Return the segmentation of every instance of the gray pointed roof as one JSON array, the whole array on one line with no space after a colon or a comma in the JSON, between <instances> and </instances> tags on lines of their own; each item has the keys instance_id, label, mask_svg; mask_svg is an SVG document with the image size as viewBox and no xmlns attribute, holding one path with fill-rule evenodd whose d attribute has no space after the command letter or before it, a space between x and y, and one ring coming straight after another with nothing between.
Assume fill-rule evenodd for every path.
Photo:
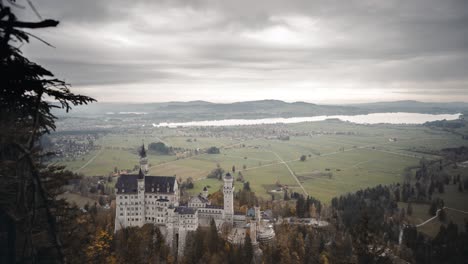
<instances>
[{"instance_id":1,"label":"gray pointed roof","mask_svg":"<svg viewBox=\"0 0 468 264\"><path fill-rule=\"evenodd\" d=\"M175 176L144 176L140 169L139 174L129 174L121 175L116 182L115 187L117 190L117 194L128 193L137 193L138 179L144 179L146 193L162 193L173 194L176 180Z\"/></svg>"}]
</instances>

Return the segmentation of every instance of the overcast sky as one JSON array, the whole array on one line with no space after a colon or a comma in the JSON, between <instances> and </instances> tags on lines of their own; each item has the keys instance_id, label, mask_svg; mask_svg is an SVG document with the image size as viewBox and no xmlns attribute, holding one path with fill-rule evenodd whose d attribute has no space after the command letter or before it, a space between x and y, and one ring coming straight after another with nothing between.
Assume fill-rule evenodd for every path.
<instances>
[{"instance_id":1,"label":"overcast sky","mask_svg":"<svg viewBox=\"0 0 468 264\"><path fill-rule=\"evenodd\" d=\"M41 0L33 2L42 17L59 19L61 23L58 28L35 30L35 34L53 44L57 48L50 48L34 40L25 50L26 55L52 70L59 77L71 83L74 91L95 97L100 101L148 102L202 100L222 102L268 99L322 103L346 103L399 100L444 101L468 101L468 0L362 0L324 1L304 0L297 1L285 0L170 0L164 1L146 0ZM19 16L31 20L39 20L30 10L20 11Z\"/></svg>"}]
</instances>

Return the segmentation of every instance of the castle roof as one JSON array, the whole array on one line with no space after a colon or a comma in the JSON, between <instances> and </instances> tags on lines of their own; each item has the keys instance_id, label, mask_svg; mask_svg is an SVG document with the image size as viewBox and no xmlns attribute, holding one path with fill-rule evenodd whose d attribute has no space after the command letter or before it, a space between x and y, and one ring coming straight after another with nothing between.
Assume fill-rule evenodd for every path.
<instances>
[{"instance_id":1,"label":"castle roof","mask_svg":"<svg viewBox=\"0 0 468 264\"><path fill-rule=\"evenodd\" d=\"M196 210L195 208L186 207L182 207L180 206L175 208L174 212L181 214L195 214Z\"/></svg>"},{"instance_id":2,"label":"castle roof","mask_svg":"<svg viewBox=\"0 0 468 264\"><path fill-rule=\"evenodd\" d=\"M204 197L200 194L199 193L198 197L200 200L201 201L204 203L208 203L210 201L208 199Z\"/></svg>"},{"instance_id":3,"label":"castle roof","mask_svg":"<svg viewBox=\"0 0 468 264\"><path fill-rule=\"evenodd\" d=\"M172 176L145 176L145 192L152 193L174 193L174 186L176 181L176 177Z\"/></svg>"},{"instance_id":4,"label":"castle roof","mask_svg":"<svg viewBox=\"0 0 468 264\"><path fill-rule=\"evenodd\" d=\"M197 202L198 202L196 199L200 200L199 201L200 202L204 203L208 203L210 201L204 197L203 196L199 194L198 196L191 197L189 201L192 203Z\"/></svg>"},{"instance_id":5,"label":"castle roof","mask_svg":"<svg viewBox=\"0 0 468 264\"><path fill-rule=\"evenodd\" d=\"M206 205L205 208L216 209L224 209L224 207L223 206L211 205Z\"/></svg>"},{"instance_id":6,"label":"castle roof","mask_svg":"<svg viewBox=\"0 0 468 264\"><path fill-rule=\"evenodd\" d=\"M142 173L137 174L129 174L121 175L118 179L115 185L118 194L127 193L137 193L138 179L144 179L145 191L147 193L174 193L174 187L177 179L173 176L146 176L142 177Z\"/></svg>"},{"instance_id":7,"label":"castle roof","mask_svg":"<svg viewBox=\"0 0 468 264\"><path fill-rule=\"evenodd\" d=\"M233 178L229 172L227 173L226 174L224 178L227 179L233 179Z\"/></svg>"},{"instance_id":8,"label":"castle roof","mask_svg":"<svg viewBox=\"0 0 468 264\"><path fill-rule=\"evenodd\" d=\"M120 175L115 186L116 190L117 188L117 193L137 193L137 181L138 175L131 175L128 174L124 175Z\"/></svg>"}]
</instances>

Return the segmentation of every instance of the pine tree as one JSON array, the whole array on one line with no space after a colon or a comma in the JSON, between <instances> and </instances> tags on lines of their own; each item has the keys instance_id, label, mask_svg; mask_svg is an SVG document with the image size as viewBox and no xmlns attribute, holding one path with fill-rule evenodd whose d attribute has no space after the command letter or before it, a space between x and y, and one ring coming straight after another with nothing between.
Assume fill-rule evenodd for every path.
<instances>
[{"instance_id":1,"label":"pine tree","mask_svg":"<svg viewBox=\"0 0 468 264\"><path fill-rule=\"evenodd\" d=\"M243 248L243 258L244 262L242 263L248 264L252 262L253 256L253 248L251 239L249 234L247 233L246 232Z\"/></svg>"},{"instance_id":2,"label":"pine tree","mask_svg":"<svg viewBox=\"0 0 468 264\"><path fill-rule=\"evenodd\" d=\"M438 185L438 191L440 194L444 193L444 183L443 182L439 182Z\"/></svg>"},{"instance_id":3,"label":"pine tree","mask_svg":"<svg viewBox=\"0 0 468 264\"><path fill-rule=\"evenodd\" d=\"M413 209L412 204L410 201L407 206L407 212L406 210L407 214L407 215L411 216L413 212Z\"/></svg>"},{"instance_id":4,"label":"pine tree","mask_svg":"<svg viewBox=\"0 0 468 264\"><path fill-rule=\"evenodd\" d=\"M446 214L445 209L440 209L438 216L438 217L441 222L445 222L447 217L446 218Z\"/></svg>"},{"instance_id":5,"label":"pine tree","mask_svg":"<svg viewBox=\"0 0 468 264\"><path fill-rule=\"evenodd\" d=\"M0 123L2 128L0 132L0 196L2 202L0 206L0 226L5 226L7 231L0 234L8 242L6 247L0 249L0 256L6 256L6 262L66 262L63 239L66 234L61 231L69 231L69 224L74 220L67 216L75 213L76 208L71 207L62 201L57 201L56 197L60 192L60 187L75 175L58 166L51 168L43 166L41 159L43 155L39 146L39 138L55 129L55 117L51 110L61 108L68 112L72 106L86 104L95 100L89 97L73 94L66 83L54 77L50 71L24 57L20 49L33 35L23 29L37 29L58 26L58 21L48 19L37 22L29 22L19 21L11 9L0 1ZM61 221L67 219L67 223Z\"/></svg>"},{"instance_id":6,"label":"pine tree","mask_svg":"<svg viewBox=\"0 0 468 264\"><path fill-rule=\"evenodd\" d=\"M296 203L296 213L297 217L301 217L300 218L304 217L305 211L305 201L303 196L301 195L300 195L297 200Z\"/></svg>"}]
</instances>

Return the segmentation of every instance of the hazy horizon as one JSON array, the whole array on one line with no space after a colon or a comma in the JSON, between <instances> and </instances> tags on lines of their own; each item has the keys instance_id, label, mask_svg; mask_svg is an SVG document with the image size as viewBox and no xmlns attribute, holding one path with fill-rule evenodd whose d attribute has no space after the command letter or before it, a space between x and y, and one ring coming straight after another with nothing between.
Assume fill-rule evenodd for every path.
<instances>
[{"instance_id":1,"label":"hazy horizon","mask_svg":"<svg viewBox=\"0 0 468 264\"><path fill-rule=\"evenodd\" d=\"M440 103L442 104L447 103L451 103L468 104L468 101L430 101L408 100L404 100L384 101L386 100L378 101L354 102L349 102L349 101L341 103L339 102L335 103L331 102L318 102L314 101L294 100L287 100L268 98L264 98L266 99L250 100L217 101L215 100L212 101L208 100L198 99L182 101L183 100L158 101L97 101L92 104L140 104L163 103L182 103L201 102L217 104L224 104L243 103L247 102L270 101L279 101L287 103L304 103L322 105L345 105L368 104L388 103L407 102L430 103Z\"/></svg>"}]
</instances>

